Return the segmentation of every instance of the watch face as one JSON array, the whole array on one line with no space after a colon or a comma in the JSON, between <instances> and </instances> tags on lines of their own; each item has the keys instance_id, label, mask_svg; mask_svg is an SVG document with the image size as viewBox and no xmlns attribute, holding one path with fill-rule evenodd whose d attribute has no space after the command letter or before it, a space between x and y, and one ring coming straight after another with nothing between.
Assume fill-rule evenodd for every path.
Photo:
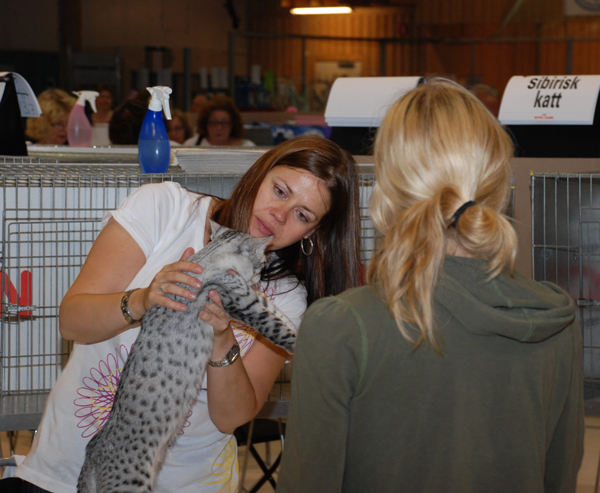
<instances>
[{"instance_id":1,"label":"watch face","mask_svg":"<svg viewBox=\"0 0 600 493\"><path fill-rule=\"evenodd\" d=\"M228 360L228 364L231 364L236 361L236 360L240 355L240 346L236 343L231 349L228 354L226 359Z\"/></svg>"}]
</instances>

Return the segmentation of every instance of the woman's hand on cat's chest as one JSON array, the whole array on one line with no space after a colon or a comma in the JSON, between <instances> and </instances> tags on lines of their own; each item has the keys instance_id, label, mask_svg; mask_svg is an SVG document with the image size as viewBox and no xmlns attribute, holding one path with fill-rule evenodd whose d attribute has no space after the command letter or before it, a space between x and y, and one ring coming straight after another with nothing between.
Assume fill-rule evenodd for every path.
<instances>
[{"instance_id":1,"label":"woman's hand on cat's chest","mask_svg":"<svg viewBox=\"0 0 600 493\"><path fill-rule=\"evenodd\" d=\"M160 305L178 311L184 311L188 308L185 304L178 302L166 295L168 294L180 296L189 300L196 300L196 294L202 285L201 281L194 276L201 276L204 270L199 264L186 260L194 253L194 249L189 246L184 252L180 259L176 262L164 266L156 275L148 287L143 290L143 306L144 310L141 316L154 305ZM183 286L176 284L180 282ZM189 287L187 290L185 286Z\"/></svg>"}]
</instances>

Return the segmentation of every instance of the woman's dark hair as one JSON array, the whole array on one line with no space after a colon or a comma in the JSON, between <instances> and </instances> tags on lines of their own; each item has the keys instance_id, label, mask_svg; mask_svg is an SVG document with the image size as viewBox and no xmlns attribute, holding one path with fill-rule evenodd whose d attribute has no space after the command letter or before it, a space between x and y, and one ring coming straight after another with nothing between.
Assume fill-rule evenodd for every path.
<instances>
[{"instance_id":1,"label":"woman's dark hair","mask_svg":"<svg viewBox=\"0 0 600 493\"><path fill-rule=\"evenodd\" d=\"M147 111L151 95L146 89L138 93L136 97L127 101L114 110L113 114L109 123L109 138L112 144L117 145L137 145L139 140L140 131Z\"/></svg>"},{"instance_id":2,"label":"woman's dark hair","mask_svg":"<svg viewBox=\"0 0 600 493\"><path fill-rule=\"evenodd\" d=\"M231 121L231 125L230 138L237 139L243 138L244 132L241 115L232 99L226 96L217 95L210 99L202 108L199 114L197 126L199 134L204 136L208 136L208 122L212 113L215 111L224 111L229 114Z\"/></svg>"},{"instance_id":3,"label":"woman's dark hair","mask_svg":"<svg viewBox=\"0 0 600 493\"><path fill-rule=\"evenodd\" d=\"M259 189L268 172L276 166L286 166L307 171L322 181L329 192L331 208L322 219L318 228L310 237L314 245L313 253L309 256L302 254L299 242L275 252L279 260L263 272L263 280L273 280L292 274L304 280L309 304L325 296L338 294L347 289L360 285L360 224L358 172L356 163L351 155L329 140L314 136L306 136L287 141L275 147L259 158L238 183L230 199L221 202L216 206L213 218L221 224L242 231L248 230L255 200Z\"/></svg>"}]
</instances>

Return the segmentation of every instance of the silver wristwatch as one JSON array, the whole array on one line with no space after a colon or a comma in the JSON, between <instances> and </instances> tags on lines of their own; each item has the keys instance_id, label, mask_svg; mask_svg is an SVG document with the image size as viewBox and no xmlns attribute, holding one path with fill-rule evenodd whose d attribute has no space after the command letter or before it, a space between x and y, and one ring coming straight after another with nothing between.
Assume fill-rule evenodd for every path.
<instances>
[{"instance_id":1,"label":"silver wristwatch","mask_svg":"<svg viewBox=\"0 0 600 493\"><path fill-rule=\"evenodd\" d=\"M238 343L235 343L227 354L223 360L215 362L209 359L208 364L213 367L221 367L228 366L232 364L239 358L240 354L240 347Z\"/></svg>"}]
</instances>

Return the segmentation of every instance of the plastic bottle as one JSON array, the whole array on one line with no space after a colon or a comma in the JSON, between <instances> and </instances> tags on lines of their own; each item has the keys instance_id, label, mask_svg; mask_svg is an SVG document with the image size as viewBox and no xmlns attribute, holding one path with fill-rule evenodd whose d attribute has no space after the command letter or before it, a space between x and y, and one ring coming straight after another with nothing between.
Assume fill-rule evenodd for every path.
<instances>
[{"instance_id":1,"label":"plastic bottle","mask_svg":"<svg viewBox=\"0 0 600 493\"><path fill-rule=\"evenodd\" d=\"M169 96L172 92L171 88L164 86L147 87L147 89L151 94L150 104L141 129L138 146L139 158L140 165L143 173L166 173L168 169L170 160L170 144L167 131L163 119L163 109L167 119L171 119L169 104Z\"/></svg>"},{"instance_id":2,"label":"plastic bottle","mask_svg":"<svg viewBox=\"0 0 600 493\"><path fill-rule=\"evenodd\" d=\"M99 93L95 91L74 91L73 93L79 97L69 116L67 127L67 134L68 142L71 147L90 147L92 139L92 127L85 113L85 102L89 101L93 111L97 112L95 101Z\"/></svg>"}]
</instances>

